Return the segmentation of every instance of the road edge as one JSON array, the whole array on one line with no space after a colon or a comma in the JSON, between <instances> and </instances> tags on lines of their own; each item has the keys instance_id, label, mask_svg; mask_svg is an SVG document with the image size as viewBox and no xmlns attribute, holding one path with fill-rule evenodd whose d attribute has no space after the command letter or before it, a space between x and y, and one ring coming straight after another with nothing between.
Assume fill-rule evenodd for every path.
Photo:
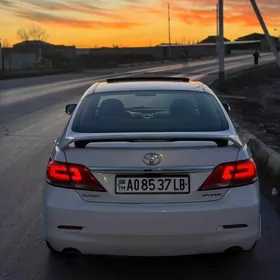
<instances>
[{"instance_id":1,"label":"road edge","mask_svg":"<svg viewBox=\"0 0 280 280\"><path fill-rule=\"evenodd\" d=\"M256 163L259 171L269 177L270 186L269 187L270 194L277 195L280 191L280 154L271 148L254 135L251 131L243 128L241 124L236 121L232 116L231 119L239 135L245 142L249 148ZM214 90L217 95L219 99L222 99L224 94L222 90L220 90L218 79L212 81L209 87ZM231 77L239 75L243 72L239 73L232 73L227 77ZM267 194L268 190L266 185L266 190L263 191ZM273 189L276 189L277 192L273 194ZM247 68L242 71L248 70Z\"/></svg>"},{"instance_id":2,"label":"road edge","mask_svg":"<svg viewBox=\"0 0 280 280\"><path fill-rule=\"evenodd\" d=\"M251 132L245 129L239 124L234 120L233 121L235 126L239 134L244 140L247 144L259 168L261 168L264 173L268 176L270 180L276 184L280 182L280 154L272 149L259 139ZM273 186L271 187L277 187Z\"/></svg>"}]
</instances>

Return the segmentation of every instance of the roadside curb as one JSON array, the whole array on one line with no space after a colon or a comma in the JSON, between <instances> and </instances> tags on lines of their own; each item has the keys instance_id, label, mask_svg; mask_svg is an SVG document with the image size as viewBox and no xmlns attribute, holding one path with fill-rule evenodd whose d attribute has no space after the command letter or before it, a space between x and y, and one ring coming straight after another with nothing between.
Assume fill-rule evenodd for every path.
<instances>
[{"instance_id":1,"label":"roadside curb","mask_svg":"<svg viewBox=\"0 0 280 280\"><path fill-rule=\"evenodd\" d=\"M261 168L270 178L275 184L279 184L280 180L280 154L275 151L264 143L248 130L242 128L242 126L237 123L233 120L235 126L241 138L246 142L252 153L253 157L256 161L258 168Z\"/></svg>"},{"instance_id":2,"label":"roadside curb","mask_svg":"<svg viewBox=\"0 0 280 280\"><path fill-rule=\"evenodd\" d=\"M241 138L247 145L257 165L259 173L262 173L269 177L270 184L269 188L270 194L277 195L280 191L280 154L268 146L258 138L250 131L243 128L241 124L239 124L233 117L231 118L238 133ZM218 84L216 80L211 83L210 87L215 91L217 95L220 100L227 99L228 96L224 94L222 90L220 90ZM273 189L276 188L278 193L273 194ZM233 74L229 77L236 76L236 74ZM263 190L268 194L267 189Z\"/></svg>"}]
</instances>

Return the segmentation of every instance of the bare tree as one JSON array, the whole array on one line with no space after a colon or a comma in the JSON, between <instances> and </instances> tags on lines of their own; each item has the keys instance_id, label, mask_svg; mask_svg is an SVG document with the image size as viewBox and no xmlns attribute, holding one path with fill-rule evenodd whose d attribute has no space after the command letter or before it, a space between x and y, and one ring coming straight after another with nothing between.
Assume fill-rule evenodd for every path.
<instances>
[{"instance_id":1,"label":"bare tree","mask_svg":"<svg viewBox=\"0 0 280 280\"><path fill-rule=\"evenodd\" d=\"M29 34L30 36L33 40L37 40L46 41L48 37L48 35L45 29L41 28L43 27L33 25L29 30Z\"/></svg>"},{"instance_id":2,"label":"bare tree","mask_svg":"<svg viewBox=\"0 0 280 280\"><path fill-rule=\"evenodd\" d=\"M2 47L3 48L9 48L11 46L8 40L6 39L2 39L1 41L0 39L0 44Z\"/></svg>"},{"instance_id":3,"label":"bare tree","mask_svg":"<svg viewBox=\"0 0 280 280\"><path fill-rule=\"evenodd\" d=\"M29 41L30 39L35 40L37 40L46 41L48 37L46 30L39 26L33 25L29 28L22 28L17 31L17 35L20 40L23 41Z\"/></svg>"},{"instance_id":4,"label":"bare tree","mask_svg":"<svg viewBox=\"0 0 280 280\"><path fill-rule=\"evenodd\" d=\"M28 41L30 37L29 30L28 30L25 28L20 28L17 32L17 34L18 38L22 41Z\"/></svg>"}]
</instances>

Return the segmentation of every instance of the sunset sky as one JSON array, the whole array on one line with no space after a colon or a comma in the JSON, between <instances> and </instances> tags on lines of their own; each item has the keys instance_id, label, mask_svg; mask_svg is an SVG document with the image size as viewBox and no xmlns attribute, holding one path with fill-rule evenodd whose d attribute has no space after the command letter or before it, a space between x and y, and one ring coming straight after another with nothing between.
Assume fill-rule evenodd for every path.
<instances>
[{"instance_id":1,"label":"sunset sky","mask_svg":"<svg viewBox=\"0 0 280 280\"><path fill-rule=\"evenodd\" d=\"M33 25L38 25L45 29L49 35L48 42L56 44L75 45L79 47L110 46L114 44L126 46L141 46L154 45L168 41L167 14L167 0L46 0L0 0L0 38L8 40L11 45L19 41L16 34L18 29L24 27L28 28ZM217 0L170 0L171 14L171 36L172 42L182 42L182 36L186 37L186 43L200 40L210 35L215 35L216 29L216 15L215 11ZM255 32L262 32L249 0L224 0L225 6L225 37L232 40L240 36ZM257 0L260 8L271 34L275 36L280 35L280 0Z\"/></svg>"}]
</instances>

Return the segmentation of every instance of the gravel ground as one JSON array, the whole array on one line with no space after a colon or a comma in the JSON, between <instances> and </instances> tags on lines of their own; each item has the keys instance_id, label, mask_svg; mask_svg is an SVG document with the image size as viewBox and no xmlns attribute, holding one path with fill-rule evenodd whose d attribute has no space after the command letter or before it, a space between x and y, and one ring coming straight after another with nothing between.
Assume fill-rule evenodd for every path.
<instances>
[{"instance_id":1,"label":"gravel ground","mask_svg":"<svg viewBox=\"0 0 280 280\"><path fill-rule=\"evenodd\" d=\"M271 148L280 153L280 69L278 65L274 64L261 65L257 67L239 72L233 75L228 76L227 80L219 86L212 85L216 90L221 100L229 103L231 107L230 116L234 120L245 129L249 130L263 142ZM259 173L264 180L261 184L261 193L274 205L274 209L280 216L280 196L272 196L272 189L276 187L280 193L280 183L271 177L269 173L258 166Z\"/></svg>"},{"instance_id":2,"label":"gravel ground","mask_svg":"<svg viewBox=\"0 0 280 280\"><path fill-rule=\"evenodd\" d=\"M230 77L219 87L221 99L226 101L230 104L231 108L230 114L232 118L245 128L253 133L262 141L276 151L280 153L280 71L279 67L273 63L274 64L263 65L247 70L241 72Z\"/></svg>"}]
</instances>

